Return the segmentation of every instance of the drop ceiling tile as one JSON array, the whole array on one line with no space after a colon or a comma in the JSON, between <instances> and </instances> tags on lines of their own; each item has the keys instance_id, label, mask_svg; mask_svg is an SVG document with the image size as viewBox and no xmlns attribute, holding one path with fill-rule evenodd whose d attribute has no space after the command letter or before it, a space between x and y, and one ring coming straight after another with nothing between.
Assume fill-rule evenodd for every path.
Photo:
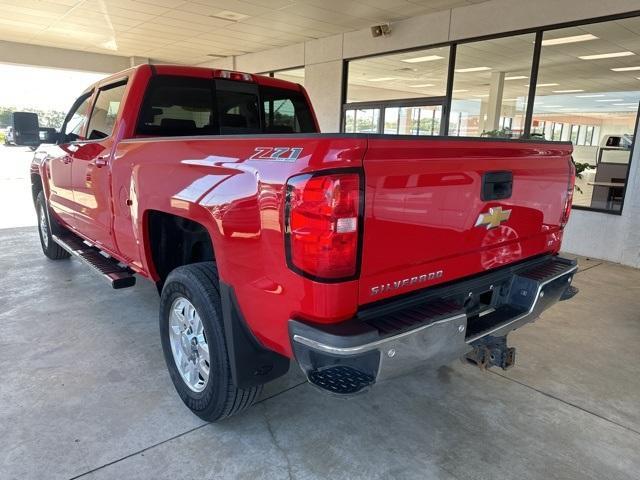
<instances>
[{"instance_id":1,"label":"drop ceiling tile","mask_svg":"<svg viewBox=\"0 0 640 480\"><path fill-rule=\"evenodd\" d=\"M88 1L82 4L83 9L86 5L93 5L93 7L98 9L105 8L108 10L112 7L127 10L130 12L137 12L149 15L160 15L167 12L169 8L153 4L154 3L144 3L134 0L87 0Z\"/></svg>"},{"instance_id":2,"label":"drop ceiling tile","mask_svg":"<svg viewBox=\"0 0 640 480\"><path fill-rule=\"evenodd\" d=\"M216 8L220 11L230 11L252 16L260 15L272 11L274 7L272 5L264 6L241 0L190 0L190 3L197 5L203 5L210 8Z\"/></svg>"},{"instance_id":3,"label":"drop ceiling tile","mask_svg":"<svg viewBox=\"0 0 640 480\"><path fill-rule=\"evenodd\" d=\"M57 18L59 18L69 10L69 7L52 4L55 7L59 7L52 9L44 8L42 9L26 7L26 5L13 3L0 3L0 10L4 16L7 13L19 14L27 16L34 16L44 18L52 21Z\"/></svg>"},{"instance_id":4,"label":"drop ceiling tile","mask_svg":"<svg viewBox=\"0 0 640 480\"><path fill-rule=\"evenodd\" d=\"M201 23L194 23L163 16L158 16L145 23L148 25L156 25L166 27L177 28L191 35L195 35L202 32L206 32L215 27L208 26Z\"/></svg>"},{"instance_id":5,"label":"drop ceiling tile","mask_svg":"<svg viewBox=\"0 0 640 480\"><path fill-rule=\"evenodd\" d=\"M153 18L158 15L154 13L139 12L117 6L111 3L100 2L99 0L88 0L87 2L80 5L73 11L80 13L86 12L101 13L109 16L113 15L119 17L123 17L138 20L140 24Z\"/></svg>"},{"instance_id":6,"label":"drop ceiling tile","mask_svg":"<svg viewBox=\"0 0 640 480\"><path fill-rule=\"evenodd\" d=\"M4 10L0 17L5 20L9 20L17 24L22 23L26 24L46 26L50 25L55 20L51 18L41 17L42 16L27 15L20 13Z\"/></svg>"},{"instance_id":7,"label":"drop ceiling tile","mask_svg":"<svg viewBox=\"0 0 640 480\"><path fill-rule=\"evenodd\" d=\"M355 30L369 26L372 21L345 14L319 8L312 5L304 3L298 3L284 8L280 11L284 13L289 13L345 27L351 30Z\"/></svg>"},{"instance_id":8,"label":"drop ceiling tile","mask_svg":"<svg viewBox=\"0 0 640 480\"><path fill-rule=\"evenodd\" d=\"M158 23L155 23L155 18L136 27L135 31L139 33L149 33L156 35L166 36L169 38L185 38L190 36L194 36L198 33L183 28L166 25Z\"/></svg>"},{"instance_id":9,"label":"drop ceiling tile","mask_svg":"<svg viewBox=\"0 0 640 480\"><path fill-rule=\"evenodd\" d=\"M344 28L336 25L288 13L278 12L273 13L245 20L242 23L260 26L267 28L278 24L278 29L286 31L291 25L308 29L310 36L319 37L327 36L344 32Z\"/></svg>"},{"instance_id":10,"label":"drop ceiling tile","mask_svg":"<svg viewBox=\"0 0 640 480\"><path fill-rule=\"evenodd\" d=\"M245 0L250 4L262 6L267 7L271 9L280 9L287 6L291 5L295 3L300 0ZM203 1L201 0L194 0L197 1Z\"/></svg>"},{"instance_id":11,"label":"drop ceiling tile","mask_svg":"<svg viewBox=\"0 0 640 480\"><path fill-rule=\"evenodd\" d=\"M7 28L18 29L18 30L22 28L31 32L36 32L41 31L48 26L35 23L30 23L22 21L5 18L0 17L0 25L3 25L0 28Z\"/></svg>"},{"instance_id":12,"label":"drop ceiling tile","mask_svg":"<svg viewBox=\"0 0 640 480\"><path fill-rule=\"evenodd\" d=\"M383 21L386 19L388 13L384 10L371 5L355 1L333 0L307 0L307 3L315 7L330 11L353 16L359 18L368 20L372 22Z\"/></svg>"},{"instance_id":13,"label":"drop ceiling tile","mask_svg":"<svg viewBox=\"0 0 640 480\"><path fill-rule=\"evenodd\" d=\"M304 36L289 34L285 32L277 31L267 28L265 28L240 22L226 27L225 29L257 34L269 35L274 38L280 38L289 40L292 43L302 42L310 38Z\"/></svg>"},{"instance_id":14,"label":"drop ceiling tile","mask_svg":"<svg viewBox=\"0 0 640 480\"><path fill-rule=\"evenodd\" d=\"M47 0L47 3L50 3L72 7L82 3L82 0ZM36 3L40 3L39 0L30 0L31 2Z\"/></svg>"},{"instance_id":15,"label":"drop ceiling tile","mask_svg":"<svg viewBox=\"0 0 640 480\"><path fill-rule=\"evenodd\" d=\"M132 27L140 24L145 20L133 15L124 16L108 12L98 11L76 10L65 17L65 21L70 19L77 22L88 24L95 24L99 23L127 27Z\"/></svg>"},{"instance_id":16,"label":"drop ceiling tile","mask_svg":"<svg viewBox=\"0 0 640 480\"><path fill-rule=\"evenodd\" d=\"M145 5L152 5L169 8L177 8L184 4L186 0L133 0L134 2L139 3Z\"/></svg>"},{"instance_id":17,"label":"drop ceiling tile","mask_svg":"<svg viewBox=\"0 0 640 480\"><path fill-rule=\"evenodd\" d=\"M175 10L170 10L162 16L169 18L199 25L204 25L211 28L219 28L234 23L233 21L226 20L212 17L207 14L201 14L201 15L190 12ZM220 10L217 10L218 13Z\"/></svg>"},{"instance_id":18,"label":"drop ceiling tile","mask_svg":"<svg viewBox=\"0 0 640 480\"><path fill-rule=\"evenodd\" d=\"M23 9L54 14L62 14L71 9L73 5L68 5L42 0L22 0L18 2L7 0L0 0L0 4L3 8L6 5L19 7Z\"/></svg>"}]
</instances>

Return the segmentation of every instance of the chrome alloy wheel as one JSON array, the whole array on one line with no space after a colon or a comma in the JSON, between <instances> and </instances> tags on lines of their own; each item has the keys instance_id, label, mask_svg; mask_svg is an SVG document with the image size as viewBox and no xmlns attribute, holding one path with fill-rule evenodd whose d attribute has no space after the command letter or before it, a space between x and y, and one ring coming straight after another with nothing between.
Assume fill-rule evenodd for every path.
<instances>
[{"instance_id":1,"label":"chrome alloy wheel","mask_svg":"<svg viewBox=\"0 0 640 480\"><path fill-rule=\"evenodd\" d=\"M47 249L49 241L48 231L48 227L46 213L44 207L40 204L39 211L39 225L40 233L44 247Z\"/></svg>"},{"instance_id":2,"label":"chrome alloy wheel","mask_svg":"<svg viewBox=\"0 0 640 480\"><path fill-rule=\"evenodd\" d=\"M183 380L189 388L195 392L202 392L208 383L210 368L210 360L209 349L201 319L197 311L190 301L183 297L178 297L172 303L169 321L169 331L170 343L174 361Z\"/></svg>"}]
</instances>

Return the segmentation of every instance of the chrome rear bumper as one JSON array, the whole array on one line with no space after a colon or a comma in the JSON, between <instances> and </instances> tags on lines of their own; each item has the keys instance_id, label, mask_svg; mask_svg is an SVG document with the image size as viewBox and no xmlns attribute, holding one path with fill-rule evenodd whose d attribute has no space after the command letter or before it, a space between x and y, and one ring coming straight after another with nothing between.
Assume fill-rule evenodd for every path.
<instances>
[{"instance_id":1,"label":"chrome rear bumper","mask_svg":"<svg viewBox=\"0 0 640 480\"><path fill-rule=\"evenodd\" d=\"M489 336L500 337L536 319L540 313L559 301L569 286L578 267L575 261L557 257L545 257L502 270L434 289L401 301L364 310L354 319L335 325L312 325L296 320L290 320L290 334L296 360L311 383L326 391L341 395L359 393L379 381L426 365L436 368L470 352L478 341Z\"/></svg>"}]
</instances>

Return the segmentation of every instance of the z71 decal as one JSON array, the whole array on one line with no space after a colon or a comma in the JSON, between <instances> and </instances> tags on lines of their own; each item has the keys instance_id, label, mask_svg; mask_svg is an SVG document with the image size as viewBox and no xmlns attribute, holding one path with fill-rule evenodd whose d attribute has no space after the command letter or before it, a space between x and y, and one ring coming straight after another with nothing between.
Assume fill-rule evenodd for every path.
<instances>
[{"instance_id":1,"label":"z71 decal","mask_svg":"<svg viewBox=\"0 0 640 480\"><path fill-rule=\"evenodd\" d=\"M299 147L255 147L255 153L249 158L256 159L287 162L293 162L298 159L303 149Z\"/></svg>"}]
</instances>

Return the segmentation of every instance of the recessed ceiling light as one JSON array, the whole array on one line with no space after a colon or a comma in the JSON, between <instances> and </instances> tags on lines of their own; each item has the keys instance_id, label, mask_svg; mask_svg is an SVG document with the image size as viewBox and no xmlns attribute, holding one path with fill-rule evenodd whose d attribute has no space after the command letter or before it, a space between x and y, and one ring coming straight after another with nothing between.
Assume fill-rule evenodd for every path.
<instances>
[{"instance_id":1,"label":"recessed ceiling light","mask_svg":"<svg viewBox=\"0 0 640 480\"><path fill-rule=\"evenodd\" d=\"M558 45L563 44L574 43L598 39L595 35L589 34L585 34L583 35L571 36L559 38L542 40L541 44L544 46Z\"/></svg>"},{"instance_id":2,"label":"recessed ceiling light","mask_svg":"<svg viewBox=\"0 0 640 480\"><path fill-rule=\"evenodd\" d=\"M372 82L379 82L395 80L398 78L396 77L378 77L376 78L372 78L366 79L367 81Z\"/></svg>"},{"instance_id":3,"label":"recessed ceiling light","mask_svg":"<svg viewBox=\"0 0 640 480\"><path fill-rule=\"evenodd\" d=\"M536 87L546 87L557 86L560 84L556 83L540 83L536 85L538 86ZM530 87L530 85L528 84L524 85L527 87Z\"/></svg>"},{"instance_id":4,"label":"recessed ceiling light","mask_svg":"<svg viewBox=\"0 0 640 480\"><path fill-rule=\"evenodd\" d=\"M599 54L580 56L577 58L584 60L594 60L612 58L624 57L631 56L635 55L635 53L628 51L622 51L620 52L616 52L603 54Z\"/></svg>"},{"instance_id":5,"label":"recessed ceiling light","mask_svg":"<svg viewBox=\"0 0 640 480\"><path fill-rule=\"evenodd\" d=\"M607 95L603 94L586 94L584 95L576 95L577 98L591 98L604 97Z\"/></svg>"},{"instance_id":6,"label":"recessed ceiling light","mask_svg":"<svg viewBox=\"0 0 640 480\"><path fill-rule=\"evenodd\" d=\"M460 89L458 90L452 90L452 93L460 93L467 92L470 90L464 89Z\"/></svg>"},{"instance_id":7,"label":"recessed ceiling light","mask_svg":"<svg viewBox=\"0 0 640 480\"><path fill-rule=\"evenodd\" d=\"M596 102L619 102L624 100L622 99L605 99L601 100L596 100Z\"/></svg>"},{"instance_id":8,"label":"recessed ceiling light","mask_svg":"<svg viewBox=\"0 0 640 480\"><path fill-rule=\"evenodd\" d=\"M529 78L526 76L510 76L504 78L505 81L516 80L525 79Z\"/></svg>"},{"instance_id":9,"label":"recessed ceiling light","mask_svg":"<svg viewBox=\"0 0 640 480\"><path fill-rule=\"evenodd\" d=\"M491 70L491 68L489 67L484 66L480 67L473 67L469 68L455 69L456 74L457 73L465 73L483 71Z\"/></svg>"},{"instance_id":10,"label":"recessed ceiling light","mask_svg":"<svg viewBox=\"0 0 640 480\"><path fill-rule=\"evenodd\" d=\"M433 84L416 84L414 85L407 85L410 87L415 88L432 87L435 85Z\"/></svg>"},{"instance_id":11,"label":"recessed ceiling light","mask_svg":"<svg viewBox=\"0 0 640 480\"><path fill-rule=\"evenodd\" d=\"M631 71L635 71L640 70L640 66L636 66L632 67L623 67L613 68L610 70L614 71L619 72Z\"/></svg>"},{"instance_id":12,"label":"recessed ceiling light","mask_svg":"<svg viewBox=\"0 0 640 480\"><path fill-rule=\"evenodd\" d=\"M424 56L405 59L402 59L403 62L410 63L417 63L433 61L443 59L444 57L437 55L427 55L429 56Z\"/></svg>"},{"instance_id":13,"label":"recessed ceiling light","mask_svg":"<svg viewBox=\"0 0 640 480\"><path fill-rule=\"evenodd\" d=\"M584 90L582 89L570 89L568 90L554 90L553 93L573 93L584 92Z\"/></svg>"},{"instance_id":14,"label":"recessed ceiling light","mask_svg":"<svg viewBox=\"0 0 640 480\"><path fill-rule=\"evenodd\" d=\"M559 108L563 106L561 105L546 105L541 108Z\"/></svg>"},{"instance_id":15,"label":"recessed ceiling light","mask_svg":"<svg viewBox=\"0 0 640 480\"><path fill-rule=\"evenodd\" d=\"M484 98L489 97L489 94L476 94L472 95L472 96L480 98Z\"/></svg>"},{"instance_id":16,"label":"recessed ceiling light","mask_svg":"<svg viewBox=\"0 0 640 480\"><path fill-rule=\"evenodd\" d=\"M503 99L503 101L517 101L520 99L518 98L506 98L508 99Z\"/></svg>"},{"instance_id":17,"label":"recessed ceiling light","mask_svg":"<svg viewBox=\"0 0 640 480\"><path fill-rule=\"evenodd\" d=\"M617 106L636 106L639 104L635 103L615 103L612 105Z\"/></svg>"}]
</instances>

